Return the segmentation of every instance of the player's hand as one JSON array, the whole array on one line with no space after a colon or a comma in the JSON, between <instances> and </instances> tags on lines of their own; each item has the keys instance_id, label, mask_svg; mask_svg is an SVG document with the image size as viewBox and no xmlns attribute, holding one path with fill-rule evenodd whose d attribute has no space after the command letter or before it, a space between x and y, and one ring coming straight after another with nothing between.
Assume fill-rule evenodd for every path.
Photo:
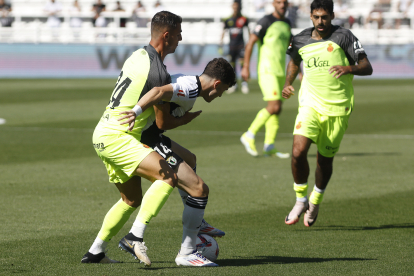
<instances>
[{"instance_id":1,"label":"player's hand","mask_svg":"<svg viewBox=\"0 0 414 276\"><path fill-rule=\"evenodd\" d=\"M349 66L342 66L336 65L338 66L334 66L330 67L329 72L329 74L332 74L333 72L333 77L336 77L337 79L343 75L345 75L351 73L351 67Z\"/></svg>"},{"instance_id":2,"label":"player's hand","mask_svg":"<svg viewBox=\"0 0 414 276\"><path fill-rule=\"evenodd\" d=\"M243 80L247 82L249 79L250 75L249 68L245 67L243 67L241 71L241 76L243 79Z\"/></svg>"},{"instance_id":3,"label":"player's hand","mask_svg":"<svg viewBox=\"0 0 414 276\"><path fill-rule=\"evenodd\" d=\"M127 130L130 131L133 129L136 117L136 113L132 110L127 110L129 111L124 111L119 113L119 115L126 114L117 120L122 122L119 123L121 124L120 125L128 124L128 126ZM125 121L120 121L122 120L124 120Z\"/></svg>"},{"instance_id":4,"label":"player's hand","mask_svg":"<svg viewBox=\"0 0 414 276\"><path fill-rule=\"evenodd\" d=\"M294 87L290 85L287 86L283 88L285 89L282 90L282 94L283 98L288 99L293 95L296 95L292 92L295 91Z\"/></svg>"},{"instance_id":5,"label":"player's hand","mask_svg":"<svg viewBox=\"0 0 414 276\"><path fill-rule=\"evenodd\" d=\"M202 112L200 109L199 111L193 112L187 112L181 117L184 121L184 124L186 124L190 122L201 114Z\"/></svg>"}]
</instances>

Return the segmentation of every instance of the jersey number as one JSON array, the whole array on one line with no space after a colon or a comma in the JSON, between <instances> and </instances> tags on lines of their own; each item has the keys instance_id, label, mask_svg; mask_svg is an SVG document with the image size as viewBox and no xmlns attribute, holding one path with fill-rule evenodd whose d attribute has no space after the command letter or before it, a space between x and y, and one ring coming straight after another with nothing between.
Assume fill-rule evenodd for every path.
<instances>
[{"instance_id":1,"label":"jersey number","mask_svg":"<svg viewBox=\"0 0 414 276\"><path fill-rule=\"evenodd\" d=\"M120 102L125 92L131 83L133 81L127 77L128 78L124 79L120 84L119 82L121 79L123 75L123 71L121 71L120 75L114 89L111 99L109 103L110 105L112 102L111 110L120 105Z\"/></svg>"},{"instance_id":2,"label":"jersey number","mask_svg":"<svg viewBox=\"0 0 414 276\"><path fill-rule=\"evenodd\" d=\"M154 148L154 150L160 154L164 159L166 158L168 154L172 152L173 151L166 146L162 144L164 143L162 143L161 142L157 144ZM161 148L161 149L158 147L159 145Z\"/></svg>"}]
</instances>

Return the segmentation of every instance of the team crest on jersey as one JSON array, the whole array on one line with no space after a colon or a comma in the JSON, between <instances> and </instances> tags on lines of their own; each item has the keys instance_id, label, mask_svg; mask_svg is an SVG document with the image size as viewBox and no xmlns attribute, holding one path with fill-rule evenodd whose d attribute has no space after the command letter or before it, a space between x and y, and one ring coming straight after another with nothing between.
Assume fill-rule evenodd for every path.
<instances>
[{"instance_id":1,"label":"team crest on jersey","mask_svg":"<svg viewBox=\"0 0 414 276\"><path fill-rule=\"evenodd\" d=\"M302 126L300 121L296 126L296 129L300 129Z\"/></svg>"},{"instance_id":2,"label":"team crest on jersey","mask_svg":"<svg viewBox=\"0 0 414 276\"><path fill-rule=\"evenodd\" d=\"M277 91L275 91L272 93L276 96L277 95Z\"/></svg>"},{"instance_id":3,"label":"team crest on jersey","mask_svg":"<svg viewBox=\"0 0 414 276\"><path fill-rule=\"evenodd\" d=\"M243 17L240 17L238 20L237 18L236 25L238 28L242 28L244 25L246 21L247 20Z\"/></svg>"},{"instance_id":4,"label":"team crest on jersey","mask_svg":"<svg viewBox=\"0 0 414 276\"><path fill-rule=\"evenodd\" d=\"M173 156L171 156L166 159L167 163L168 163L173 166L175 166L177 163L176 157L175 159Z\"/></svg>"},{"instance_id":5,"label":"team crest on jersey","mask_svg":"<svg viewBox=\"0 0 414 276\"><path fill-rule=\"evenodd\" d=\"M327 50L328 52L332 52L334 49L332 45L332 43L329 43Z\"/></svg>"}]
</instances>

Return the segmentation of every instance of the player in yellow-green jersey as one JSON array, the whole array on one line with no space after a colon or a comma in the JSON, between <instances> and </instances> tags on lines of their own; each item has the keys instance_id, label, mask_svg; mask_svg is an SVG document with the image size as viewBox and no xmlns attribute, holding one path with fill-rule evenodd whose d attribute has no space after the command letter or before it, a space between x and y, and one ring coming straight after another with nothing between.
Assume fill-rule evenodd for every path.
<instances>
[{"instance_id":1,"label":"player in yellow-green jersey","mask_svg":"<svg viewBox=\"0 0 414 276\"><path fill-rule=\"evenodd\" d=\"M371 75L373 71L364 49L358 39L349 30L330 24L334 17L332 0L314 0L311 5L311 17L314 27L306 29L294 37L287 51L291 58L287 68L286 80L283 91L283 97L287 99L294 95L292 84L299 71L300 62L303 62L304 75L299 92L299 111L295 122L291 165L296 195L296 204L285 219L285 223L289 225L297 223L301 214L305 212L304 219L304 225L310 228L316 221L325 190L333 171L333 159L338 150L344 134L348 126L348 119L353 109L354 101L354 91L352 83L353 75ZM309 199L307 194L309 170L307 154L312 143L317 144L317 165L315 175L315 185Z\"/></svg>"},{"instance_id":2,"label":"player in yellow-green jersey","mask_svg":"<svg viewBox=\"0 0 414 276\"><path fill-rule=\"evenodd\" d=\"M283 99L282 92L285 75L285 66L286 50L289 44L291 37L291 28L289 19L285 18L285 14L287 10L288 0L274 0L273 4L275 11L259 20L246 45L244 63L241 74L243 79L247 81L250 76L249 66L254 44L258 41L258 53L259 51L257 71L259 85L263 95L263 100L267 102L267 106L259 111L247 131L242 135L240 139L246 150L250 155L254 156L258 155L255 144L255 136L260 129L265 125L264 156L277 156L280 158L289 158L289 154L280 152L275 148L274 144L279 126L279 116L281 112Z\"/></svg>"},{"instance_id":3,"label":"player in yellow-green jersey","mask_svg":"<svg viewBox=\"0 0 414 276\"><path fill-rule=\"evenodd\" d=\"M129 233L121 241L119 245L148 266L152 264L146 253L146 248L143 241L143 233L149 221L157 215L173 189L178 183L177 175L163 158L148 146L140 142L142 130L147 123L149 116L155 114L152 107L144 111L137 109L137 101L154 87L169 84L171 79L163 62L168 54L173 53L181 40L181 17L166 11L161 11L154 15L151 24L151 39L148 45L134 52L125 62L107 106L93 134L93 144L98 155L102 160L107 170L110 182L114 183L120 193L121 198L109 211L105 217L101 229L92 245L80 262L85 263L108 263L117 262L108 258L105 253L106 246L113 236L117 234L137 207L141 205L139 213ZM133 129L121 123L122 113L133 109L137 115ZM144 177L153 182L142 199L141 181L140 177ZM200 113L187 113L182 120L189 122Z\"/></svg>"}]
</instances>

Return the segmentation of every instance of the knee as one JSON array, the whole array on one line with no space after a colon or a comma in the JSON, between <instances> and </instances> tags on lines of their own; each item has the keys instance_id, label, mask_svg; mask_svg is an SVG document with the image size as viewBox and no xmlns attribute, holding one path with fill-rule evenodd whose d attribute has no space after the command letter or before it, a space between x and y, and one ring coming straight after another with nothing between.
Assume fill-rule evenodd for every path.
<instances>
[{"instance_id":1,"label":"knee","mask_svg":"<svg viewBox=\"0 0 414 276\"><path fill-rule=\"evenodd\" d=\"M191 194L191 196L196 197L207 197L209 194L209 187L205 184L201 178L198 178L197 184L193 186Z\"/></svg>"},{"instance_id":2,"label":"knee","mask_svg":"<svg viewBox=\"0 0 414 276\"><path fill-rule=\"evenodd\" d=\"M281 102L277 101L275 102L269 103L267 107L267 111L272 115L278 115L280 114L282 110L282 106Z\"/></svg>"},{"instance_id":3,"label":"knee","mask_svg":"<svg viewBox=\"0 0 414 276\"><path fill-rule=\"evenodd\" d=\"M130 206L131 207L137 208L141 205L142 197L141 195L134 197L127 197L123 195L122 198L123 202Z\"/></svg>"},{"instance_id":4,"label":"knee","mask_svg":"<svg viewBox=\"0 0 414 276\"><path fill-rule=\"evenodd\" d=\"M292 162L298 162L302 160L307 158L307 152L301 148L297 147L293 147L292 154Z\"/></svg>"},{"instance_id":5,"label":"knee","mask_svg":"<svg viewBox=\"0 0 414 276\"><path fill-rule=\"evenodd\" d=\"M178 178L176 173L171 173L170 175L163 179L161 180L168 184L172 187L175 188L177 186L178 182Z\"/></svg>"}]
</instances>

